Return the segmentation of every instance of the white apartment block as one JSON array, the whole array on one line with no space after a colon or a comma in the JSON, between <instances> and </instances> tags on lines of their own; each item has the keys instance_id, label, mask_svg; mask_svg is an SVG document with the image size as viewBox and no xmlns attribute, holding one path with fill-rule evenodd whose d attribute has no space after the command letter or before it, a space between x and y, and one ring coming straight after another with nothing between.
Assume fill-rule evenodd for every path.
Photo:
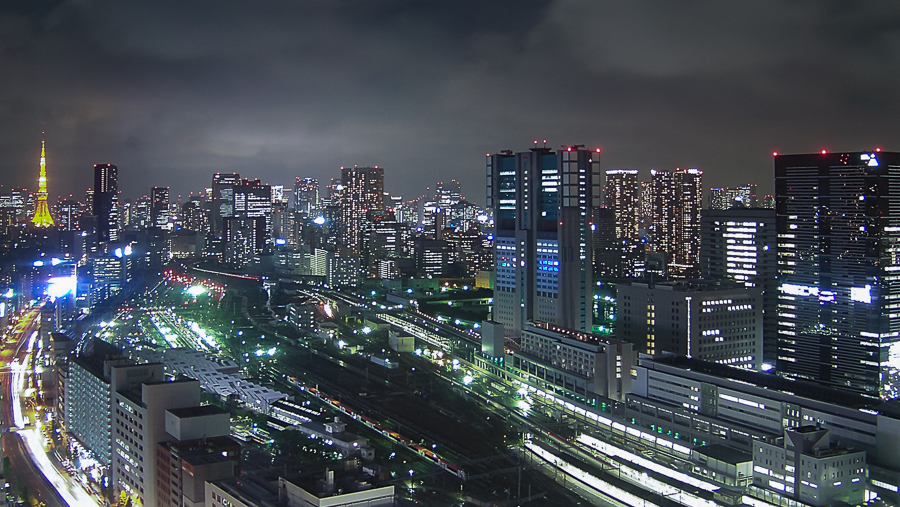
<instances>
[{"instance_id":1,"label":"white apartment block","mask_svg":"<svg viewBox=\"0 0 900 507\"><path fill-rule=\"evenodd\" d=\"M200 406L200 384L194 380L180 380L143 383L133 388L116 391L113 395L113 455L112 478L115 494L124 491L135 499L140 506L157 506L156 489L156 443L168 440L166 429L166 409ZM152 365L141 365L157 368L161 374L162 364Z\"/></svg>"}]
</instances>

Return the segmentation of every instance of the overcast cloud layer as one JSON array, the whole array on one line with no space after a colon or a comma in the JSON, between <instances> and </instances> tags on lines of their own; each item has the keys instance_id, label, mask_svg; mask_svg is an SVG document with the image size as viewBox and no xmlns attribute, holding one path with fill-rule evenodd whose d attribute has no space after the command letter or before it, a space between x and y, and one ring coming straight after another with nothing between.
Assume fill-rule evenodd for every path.
<instances>
[{"instance_id":1,"label":"overcast cloud layer","mask_svg":"<svg viewBox=\"0 0 900 507\"><path fill-rule=\"evenodd\" d=\"M183 1L24 0L0 3L0 184L36 188L41 131L46 131L50 195L82 193L91 184L93 163L117 163L124 197L142 196L154 185L169 185L175 195L203 189L215 171L233 172L288 186L297 175L327 179L338 175L341 164L384 166L388 191L412 199L437 181L457 177L470 200L484 203L484 154L505 149L526 150L536 138L556 147L566 143L603 147L602 168L701 167L706 187L756 182L764 192L772 192L772 151L900 149L900 2L832 1L537 1Z\"/></svg>"}]
</instances>

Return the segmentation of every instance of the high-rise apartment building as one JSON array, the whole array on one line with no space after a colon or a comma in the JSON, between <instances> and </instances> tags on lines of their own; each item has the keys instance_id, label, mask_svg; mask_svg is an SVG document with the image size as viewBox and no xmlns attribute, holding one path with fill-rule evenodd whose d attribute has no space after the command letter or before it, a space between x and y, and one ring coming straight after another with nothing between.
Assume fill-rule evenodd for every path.
<instances>
[{"instance_id":1,"label":"high-rise apartment building","mask_svg":"<svg viewBox=\"0 0 900 507\"><path fill-rule=\"evenodd\" d=\"M539 320L570 329L592 332L593 243L592 239L593 213L601 204L602 175L599 163L600 149L589 150L580 145L567 147L555 152L548 148L535 148L529 151L513 154L510 150L487 156L486 165L487 187L487 208L492 209L495 222L494 240L495 250L495 287L492 320L504 324L504 334L517 340L527 322Z\"/></svg>"},{"instance_id":2,"label":"high-rise apartment building","mask_svg":"<svg viewBox=\"0 0 900 507\"><path fill-rule=\"evenodd\" d=\"M769 365L775 365L777 344L777 272L775 211L766 209L733 208L726 210L703 209L701 220L701 275L703 279L718 280L728 279L748 287L762 288L763 300L763 362Z\"/></svg>"},{"instance_id":3,"label":"high-rise apartment building","mask_svg":"<svg viewBox=\"0 0 900 507\"><path fill-rule=\"evenodd\" d=\"M639 240L638 233L640 225L640 212L639 208L641 187L638 178L638 171L633 169L615 169L606 171L605 196L605 207L612 209L614 213L616 238L622 238L634 241Z\"/></svg>"},{"instance_id":4,"label":"high-rise apartment building","mask_svg":"<svg viewBox=\"0 0 900 507\"><path fill-rule=\"evenodd\" d=\"M312 216L318 210L319 204L319 183L317 179L313 178L303 178L297 177L294 186L294 211L300 212L303 217Z\"/></svg>"},{"instance_id":5,"label":"high-rise apartment building","mask_svg":"<svg viewBox=\"0 0 900 507\"><path fill-rule=\"evenodd\" d=\"M97 216L97 240L98 248L103 249L107 243L119 241L118 168L112 164L94 164L93 215Z\"/></svg>"},{"instance_id":6,"label":"high-rise apartment building","mask_svg":"<svg viewBox=\"0 0 900 507\"><path fill-rule=\"evenodd\" d=\"M694 278L699 275L700 223L700 212L702 204L702 171L695 168L677 168L673 170L652 170L651 192L652 196L652 247L655 252L666 254L667 274L677 278Z\"/></svg>"},{"instance_id":7,"label":"high-rise apartment building","mask_svg":"<svg viewBox=\"0 0 900 507\"><path fill-rule=\"evenodd\" d=\"M354 167L341 167L341 184L343 188L341 192L340 202L341 220L343 227L343 245L348 251L356 254L360 253L362 235L367 230L368 216L370 212L380 212L384 210L384 169L379 167Z\"/></svg>"},{"instance_id":8,"label":"high-rise apartment building","mask_svg":"<svg viewBox=\"0 0 900 507\"><path fill-rule=\"evenodd\" d=\"M875 151L865 152L776 155L775 162L776 216L778 240L778 347L777 368L780 374L789 378L814 380L824 385L875 398L892 399L900 396L900 254L900 154Z\"/></svg>"}]
</instances>

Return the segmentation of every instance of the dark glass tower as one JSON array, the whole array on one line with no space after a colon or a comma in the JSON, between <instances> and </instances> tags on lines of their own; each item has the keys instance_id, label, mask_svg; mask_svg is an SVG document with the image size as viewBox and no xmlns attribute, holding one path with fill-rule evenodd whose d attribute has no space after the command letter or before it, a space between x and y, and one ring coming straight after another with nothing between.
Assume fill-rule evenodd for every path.
<instances>
[{"instance_id":1,"label":"dark glass tower","mask_svg":"<svg viewBox=\"0 0 900 507\"><path fill-rule=\"evenodd\" d=\"M875 398L893 399L899 396L898 372L900 368L900 203L900 154L876 151L869 152L780 155L775 157L776 195L776 220L778 239L778 372L785 377L813 380L825 385Z\"/></svg>"},{"instance_id":2,"label":"dark glass tower","mask_svg":"<svg viewBox=\"0 0 900 507\"><path fill-rule=\"evenodd\" d=\"M118 241L119 237L118 178L118 167L112 164L94 164L94 182L93 213L97 218L97 242L101 251L107 243Z\"/></svg>"},{"instance_id":3,"label":"dark glass tower","mask_svg":"<svg viewBox=\"0 0 900 507\"><path fill-rule=\"evenodd\" d=\"M517 339L528 320L539 320L571 329L592 332L593 243L592 239L594 212L600 208L602 181L599 162L599 150L588 150L581 146L573 146L554 152L548 148L535 148L527 152L513 154L509 151L487 156L487 206L493 209L495 224L495 286L492 319L505 325L505 335Z\"/></svg>"}]
</instances>

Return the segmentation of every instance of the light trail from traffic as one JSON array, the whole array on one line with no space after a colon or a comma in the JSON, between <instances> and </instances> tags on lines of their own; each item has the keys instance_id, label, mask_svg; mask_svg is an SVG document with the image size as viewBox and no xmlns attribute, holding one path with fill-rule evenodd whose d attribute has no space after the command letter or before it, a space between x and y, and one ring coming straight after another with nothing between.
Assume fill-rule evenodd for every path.
<instances>
[{"instance_id":1,"label":"light trail from traffic","mask_svg":"<svg viewBox=\"0 0 900 507\"><path fill-rule=\"evenodd\" d=\"M47 455L43 445L43 438L38 429L33 428L19 431L18 433L22 438L31 459L41 473L68 505L73 506L98 506L102 505L92 496L79 487L70 490L71 482L65 478L52 463Z\"/></svg>"}]
</instances>

